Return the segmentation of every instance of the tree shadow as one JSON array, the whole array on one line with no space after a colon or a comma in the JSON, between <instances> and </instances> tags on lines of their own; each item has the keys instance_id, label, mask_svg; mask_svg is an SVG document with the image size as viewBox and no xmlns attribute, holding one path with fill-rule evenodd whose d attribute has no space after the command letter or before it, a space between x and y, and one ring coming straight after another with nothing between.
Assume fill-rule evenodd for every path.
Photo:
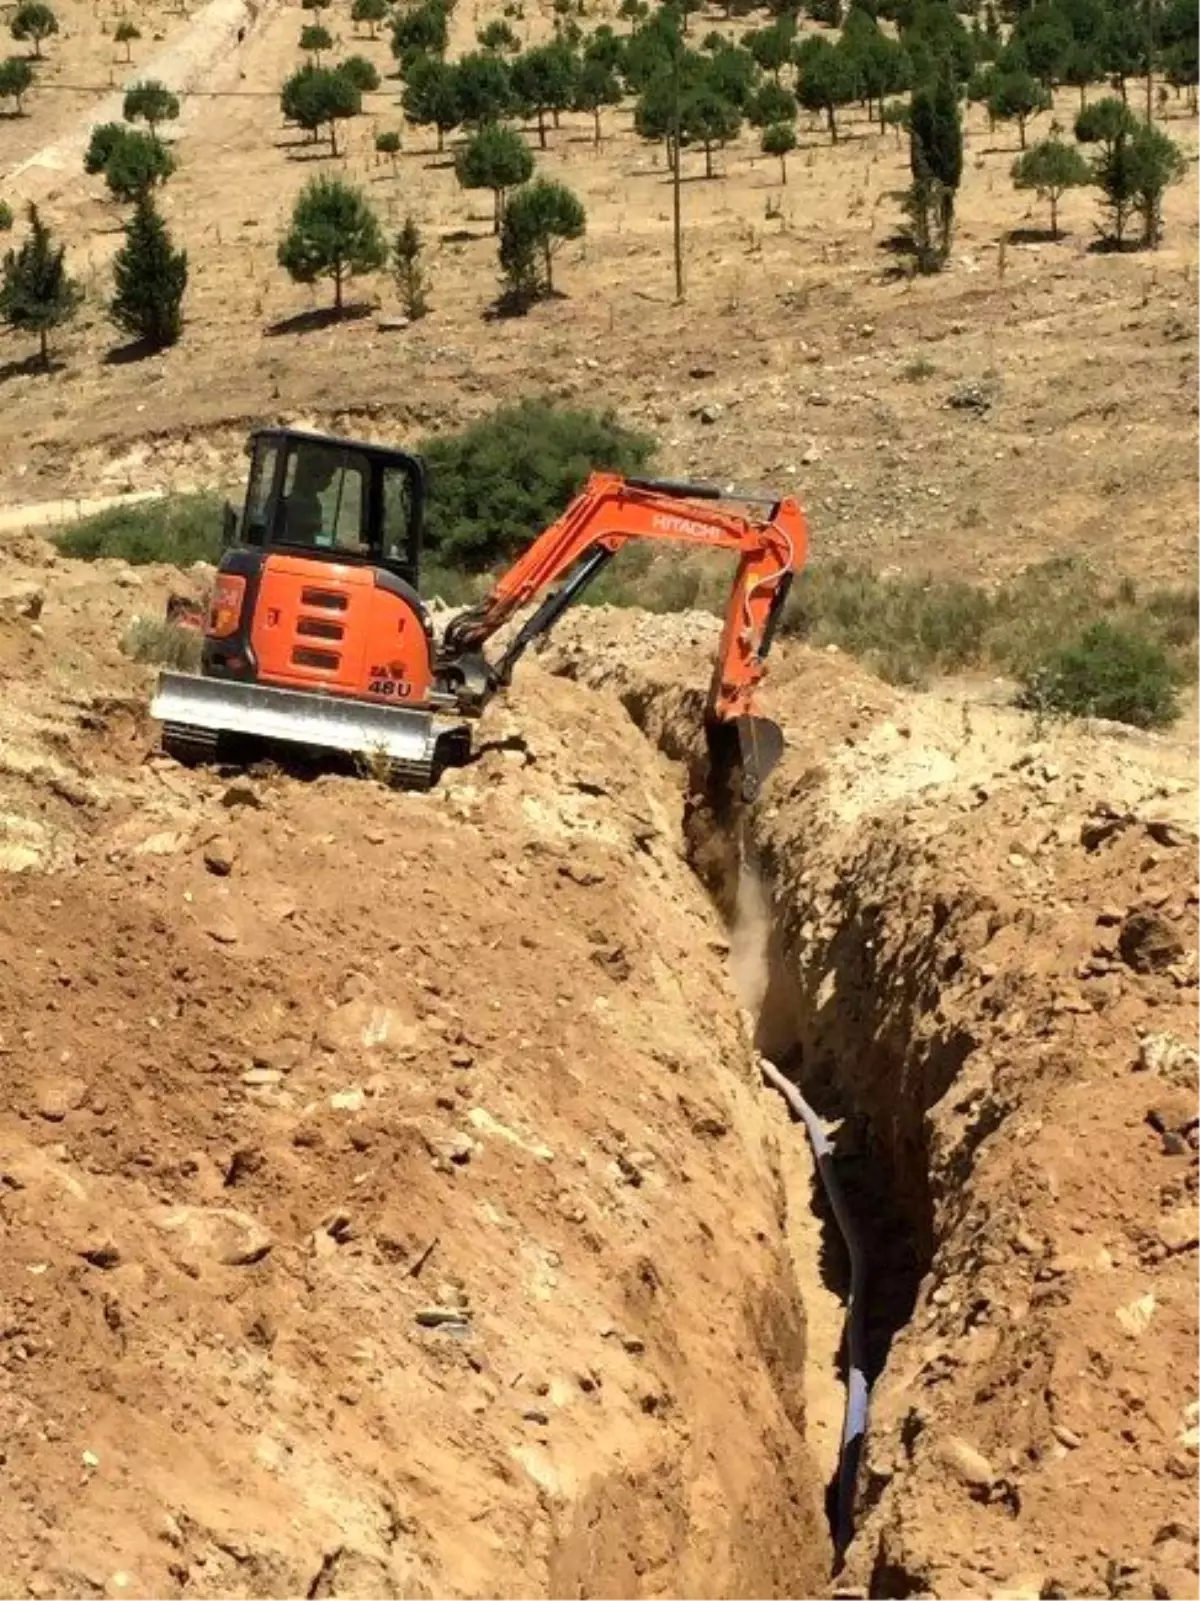
<instances>
[{"instance_id":1,"label":"tree shadow","mask_svg":"<svg viewBox=\"0 0 1200 1601\"><path fill-rule=\"evenodd\" d=\"M904 256L913 254L915 249L914 241L909 233L902 231L896 231L882 238L876 242L876 248L880 250L896 256Z\"/></svg>"},{"instance_id":2,"label":"tree shadow","mask_svg":"<svg viewBox=\"0 0 1200 1601\"><path fill-rule=\"evenodd\" d=\"M1017 227L1006 230L1004 237L1007 244L1018 245L1048 244L1063 242L1068 236L1067 231L1060 229L1057 234L1048 227Z\"/></svg>"},{"instance_id":3,"label":"tree shadow","mask_svg":"<svg viewBox=\"0 0 1200 1601\"><path fill-rule=\"evenodd\" d=\"M15 377L50 375L64 370L66 366L65 361L51 357L47 363L43 363L40 353L35 352L29 356L0 364L0 383Z\"/></svg>"},{"instance_id":4,"label":"tree shadow","mask_svg":"<svg viewBox=\"0 0 1200 1601\"><path fill-rule=\"evenodd\" d=\"M564 291L556 290L535 292L505 290L480 314L485 322L508 320L525 316L535 305L568 299Z\"/></svg>"},{"instance_id":5,"label":"tree shadow","mask_svg":"<svg viewBox=\"0 0 1200 1601\"><path fill-rule=\"evenodd\" d=\"M466 228L453 229L441 234L440 241L447 244L473 242L497 237L493 228L489 226L487 230L483 232Z\"/></svg>"},{"instance_id":6,"label":"tree shadow","mask_svg":"<svg viewBox=\"0 0 1200 1601\"><path fill-rule=\"evenodd\" d=\"M434 159L428 160L423 163L424 170L435 171L443 171L453 169L455 164L453 156L446 156L445 152L440 153L434 152Z\"/></svg>"},{"instance_id":7,"label":"tree shadow","mask_svg":"<svg viewBox=\"0 0 1200 1601\"><path fill-rule=\"evenodd\" d=\"M267 326L265 333L270 337L314 332L343 323L359 321L372 315L374 308L369 304L358 303L344 306L340 311L332 306L315 308L287 317Z\"/></svg>"},{"instance_id":8,"label":"tree shadow","mask_svg":"<svg viewBox=\"0 0 1200 1601\"><path fill-rule=\"evenodd\" d=\"M1088 253L1099 255L1118 254L1122 255L1139 253L1147 248L1139 238L1118 240L1110 235L1100 235L1088 245Z\"/></svg>"},{"instance_id":9,"label":"tree shadow","mask_svg":"<svg viewBox=\"0 0 1200 1601\"><path fill-rule=\"evenodd\" d=\"M109 350L102 359L105 366L122 366L135 363L153 355L161 353L161 348L146 340L139 338Z\"/></svg>"},{"instance_id":10,"label":"tree shadow","mask_svg":"<svg viewBox=\"0 0 1200 1601\"><path fill-rule=\"evenodd\" d=\"M687 173L680 176L680 187L692 184L701 183L711 183L724 180L727 176L726 172L717 170L710 175L703 171L696 173ZM673 176L669 172L666 177L660 181L663 186L672 186L674 181Z\"/></svg>"}]
</instances>

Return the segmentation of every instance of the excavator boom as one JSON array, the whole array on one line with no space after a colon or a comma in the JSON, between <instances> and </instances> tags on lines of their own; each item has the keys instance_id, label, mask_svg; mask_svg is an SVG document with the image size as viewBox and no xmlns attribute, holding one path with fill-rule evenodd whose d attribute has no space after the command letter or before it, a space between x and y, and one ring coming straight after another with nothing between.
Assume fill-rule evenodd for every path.
<instances>
[{"instance_id":1,"label":"excavator boom","mask_svg":"<svg viewBox=\"0 0 1200 1601\"><path fill-rule=\"evenodd\" d=\"M456 664L473 658L496 631L548 586L564 579L521 629L501 659L489 671L489 688L507 684L517 660L533 640L546 632L618 550L631 540L648 540L730 552L739 558L707 701L706 722L711 758L722 776L740 768L742 796L750 800L780 756L784 742L776 725L754 714L755 696L784 599L807 551L807 532L802 510L793 498L753 497L710 487L596 473L559 519L543 532L479 603L449 623L439 655L440 669L453 676ZM766 515L752 515L754 504L766 508Z\"/></svg>"},{"instance_id":2,"label":"excavator boom","mask_svg":"<svg viewBox=\"0 0 1200 1601\"><path fill-rule=\"evenodd\" d=\"M225 544L203 628L200 672L162 672L150 712L163 723L163 747L185 762L246 756L258 747L341 753L384 763L393 779L427 789L444 767L463 760L470 747L469 722L510 679L517 662L627 542L638 539L730 553L737 564L707 699L706 724L717 793L740 773L742 795L752 795L783 749L779 729L755 713L756 692L787 589L806 556L804 515L793 498L595 473L558 519L541 533L480 603L453 619L439 642L417 587L427 479L421 460L400 450L288 428L265 428L251 436L247 494L240 513L227 507ZM484 657L482 646L519 612L537 603L496 662Z\"/></svg>"}]
</instances>

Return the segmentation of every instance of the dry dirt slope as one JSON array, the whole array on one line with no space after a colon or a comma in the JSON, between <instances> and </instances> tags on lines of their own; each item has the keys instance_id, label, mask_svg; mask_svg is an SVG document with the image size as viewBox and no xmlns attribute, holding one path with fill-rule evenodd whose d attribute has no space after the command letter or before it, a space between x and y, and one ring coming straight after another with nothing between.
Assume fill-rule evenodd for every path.
<instances>
[{"instance_id":1,"label":"dry dirt slope","mask_svg":"<svg viewBox=\"0 0 1200 1601\"><path fill-rule=\"evenodd\" d=\"M795 651L776 662L766 704L790 733L791 751L745 825L774 913L760 1042L842 1126L837 1145L847 1171L888 1175L891 1188L863 1212L872 1257L876 1345L895 1334L879 1385L847 1579L872 1596L1191 1596L1196 1593L1197 1325L1197 872L1195 752L1152 737L1060 730L1035 740L1026 719L975 704L896 694L836 657ZM608 614L571 622L549 654L561 671L619 693L635 719L669 750L687 755L702 673L717 625ZM730 888L697 812L692 836L718 893Z\"/></svg>"},{"instance_id":2,"label":"dry dirt slope","mask_svg":"<svg viewBox=\"0 0 1200 1601\"><path fill-rule=\"evenodd\" d=\"M17 1595L809 1594L820 1590L829 1560L817 1486L803 1447L804 1312L786 1266L774 1141L783 1124L756 1084L714 917L682 860L672 784L614 707L532 670L524 679L519 720L498 718L480 763L429 797L394 795L354 778L228 782L151 759L142 672L122 663L113 643L131 610L161 604L160 583L63 565L39 571L45 609L15 596L0 640L11 679L1 734L0 1047L0 1475L6 1507L0 1590Z\"/></svg>"}]
</instances>

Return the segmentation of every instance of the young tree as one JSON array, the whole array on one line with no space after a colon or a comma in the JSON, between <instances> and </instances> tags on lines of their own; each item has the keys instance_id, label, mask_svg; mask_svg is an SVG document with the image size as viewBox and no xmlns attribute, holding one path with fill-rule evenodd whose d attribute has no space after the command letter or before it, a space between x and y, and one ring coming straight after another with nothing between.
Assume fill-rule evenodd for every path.
<instances>
[{"instance_id":1,"label":"young tree","mask_svg":"<svg viewBox=\"0 0 1200 1601\"><path fill-rule=\"evenodd\" d=\"M131 44L140 40L142 36L139 28L130 19L124 19L117 24L113 37L116 43L125 46L124 62L131 62Z\"/></svg>"},{"instance_id":2,"label":"young tree","mask_svg":"<svg viewBox=\"0 0 1200 1601\"><path fill-rule=\"evenodd\" d=\"M458 94L458 75L454 67L435 56L422 55L413 58L406 70L402 105L408 119L418 125L431 125L436 129L438 153L443 151L445 134L459 126L463 119Z\"/></svg>"},{"instance_id":3,"label":"young tree","mask_svg":"<svg viewBox=\"0 0 1200 1601\"><path fill-rule=\"evenodd\" d=\"M1145 19L1141 7L1126 0L1120 0L1108 7L1099 43L1100 62L1103 69L1112 79L1119 92L1122 102L1127 101L1127 81L1145 70L1147 34Z\"/></svg>"},{"instance_id":4,"label":"young tree","mask_svg":"<svg viewBox=\"0 0 1200 1601\"><path fill-rule=\"evenodd\" d=\"M10 26L11 37L20 42L31 40L34 46L35 59L42 59L41 45L43 40L59 32L59 24L54 11L40 0L22 0L13 16Z\"/></svg>"},{"instance_id":5,"label":"young tree","mask_svg":"<svg viewBox=\"0 0 1200 1601\"><path fill-rule=\"evenodd\" d=\"M338 71L316 66L310 63L294 72L285 83L281 95L281 109L286 119L297 124L315 138L321 128L328 126L332 154L337 157L336 124L360 113L362 108L362 92L350 77Z\"/></svg>"},{"instance_id":6,"label":"young tree","mask_svg":"<svg viewBox=\"0 0 1200 1601\"><path fill-rule=\"evenodd\" d=\"M476 33L477 42L482 49L501 55L516 54L520 51L520 40L509 24L501 19L494 19Z\"/></svg>"},{"instance_id":7,"label":"young tree","mask_svg":"<svg viewBox=\"0 0 1200 1601\"><path fill-rule=\"evenodd\" d=\"M807 39L797 52L798 83L797 91L800 104L810 111L822 112L826 115L832 143L838 143L836 109L855 98L857 87L851 58L843 48L832 44L824 36Z\"/></svg>"},{"instance_id":8,"label":"young tree","mask_svg":"<svg viewBox=\"0 0 1200 1601\"><path fill-rule=\"evenodd\" d=\"M474 52L461 57L454 67L456 97L463 124L469 128L478 128L497 121L509 113L513 105L512 75L508 64L497 56L483 52Z\"/></svg>"},{"instance_id":9,"label":"young tree","mask_svg":"<svg viewBox=\"0 0 1200 1601\"><path fill-rule=\"evenodd\" d=\"M555 42L533 48L518 56L512 67L512 89L517 103L525 114L536 116L540 149L546 149L546 114L570 108L575 89L577 63L573 52L562 43Z\"/></svg>"},{"instance_id":10,"label":"young tree","mask_svg":"<svg viewBox=\"0 0 1200 1601\"><path fill-rule=\"evenodd\" d=\"M760 69L772 74L774 81L778 83L782 67L790 62L795 39L796 27L794 15L787 13L769 27L753 31L745 36L744 43Z\"/></svg>"},{"instance_id":11,"label":"young tree","mask_svg":"<svg viewBox=\"0 0 1200 1601\"><path fill-rule=\"evenodd\" d=\"M1035 190L1039 199L1049 202L1052 234L1055 240L1059 238L1058 220L1058 204L1063 195L1071 188L1084 186L1091 182L1091 168L1076 147L1053 137L1037 143L1014 162L1012 169L1013 183L1018 190Z\"/></svg>"},{"instance_id":12,"label":"young tree","mask_svg":"<svg viewBox=\"0 0 1200 1601\"><path fill-rule=\"evenodd\" d=\"M726 44L707 61L690 52L683 58L685 79L689 70L696 74L722 99L744 113L760 82L759 69L750 51Z\"/></svg>"},{"instance_id":13,"label":"young tree","mask_svg":"<svg viewBox=\"0 0 1200 1601\"><path fill-rule=\"evenodd\" d=\"M444 56L448 45L448 8L438 0L426 0L414 9L395 16L392 22L391 51L403 67L418 55Z\"/></svg>"},{"instance_id":14,"label":"young tree","mask_svg":"<svg viewBox=\"0 0 1200 1601\"><path fill-rule=\"evenodd\" d=\"M328 29L322 24L312 24L302 27L299 43L301 49L312 57L315 64L319 66L322 53L333 48L333 39Z\"/></svg>"},{"instance_id":15,"label":"young tree","mask_svg":"<svg viewBox=\"0 0 1200 1601\"><path fill-rule=\"evenodd\" d=\"M747 109L747 117L751 124L760 128L782 123L793 123L797 115L798 107L795 95L780 84L772 80L764 84L752 99Z\"/></svg>"},{"instance_id":16,"label":"young tree","mask_svg":"<svg viewBox=\"0 0 1200 1601\"><path fill-rule=\"evenodd\" d=\"M348 78L358 89L361 93L371 93L379 90L381 81L379 73L372 62L362 55L354 55L337 64L335 71Z\"/></svg>"},{"instance_id":17,"label":"young tree","mask_svg":"<svg viewBox=\"0 0 1200 1601\"><path fill-rule=\"evenodd\" d=\"M28 208L30 233L19 249L7 251L0 268L0 320L16 332L37 334L42 365L49 368L49 333L74 317L83 297L82 287L67 274L64 261L65 247L54 247L49 230L41 220L36 206L31 203Z\"/></svg>"},{"instance_id":18,"label":"young tree","mask_svg":"<svg viewBox=\"0 0 1200 1601\"><path fill-rule=\"evenodd\" d=\"M795 126L789 122L777 122L768 125L762 130L761 145L763 153L780 158L781 181L785 186L787 182L786 157L794 149L797 141Z\"/></svg>"},{"instance_id":19,"label":"young tree","mask_svg":"<svg viewBox=\"0 0 1200 1601\"><path fill-rule=\"evenodd\" d=\"M381 268L388 254L378 219L361 191L339 180L319 177L306 184L295 204L289 228L278 248L278 261L295 281L310 284L325 276L334 283L334 309L340 313L343 308L343 284L351 277Z\"/></svg>"},{"instance_id":20,"label":"young tree","mask_svg":"<svg viewBox=\"0 0 1200 1601\"><path fill-rule=\"evenodd\" d=\"M182 330L182 303L188 276L186 252L174 250L169 233L148 192L138 198L134 214L125 228L125 243L114 260L114 296L109 311L115 325L155 350L177 343Z\"/></svg>"},{"instance_id":21,"label":"young tree","mask_svg":"<svg viewBox=\"0 0 1200 1601\"><path fill-rule=\"evenodd\" d=\"M1048 91L1062 81L1068 57L1074 44L1074 33L1069 19L1053 0L1043 0L1021 14L1014 29L1012 43L1017 58L1013 64L1022 66L1035 76Z\"/></svg>"},{"instance_id":22,"label":"young tree","mask_svg":"<svg viewBox=\"0 0 1200 1601\"><path fill-rule=\"evenodd\" d=\"M397 171L397 159L402 147L402 140L400 132L395 130L387 130L377 133L375 140L375 149L378 154L387 156L390 160L394 177Z\"/></svg>"},{"instance_id":23,"label":"young tree","mask_svg":"<svg viewBox=\"0 0 1200 1601\"><path fill-rule=\"evenodd\" d=\"M882 128L890 127L894 130L897 146L900 146L902 133L908 130L910 118L910 108L907 102L899 100L889 100L881 107L880 120Z\"/></svg>"},{"instance_id":24,"label":"young tree","mask_svg":"<svg viewBox=\"0 0 1200 1601\"><path fill-rule=\"evenodd\" d=\"M737 137L741 127L742 117L738 107L706 83L700 83L686 95L680 108L680 129L683 140L702 144L705 152L705 177L713 179L712 151L715 144L724 144Z\"/></svg>"},{"instance_id":25,"label":"young tree","mask_svg":"<svg viewBox=\"0 0 1200 1601\"><path fill-rule=\"evenodd\" d=\"M1111 153L1114 146L1133 132L1136 124L1133 114L1122 100L1115 97L1105 97L1084 108L1075 119L1075 138L1082 144L1100 144L1105 153Z\"/></svg>"},{"instance_id":26,"label":"young tree","mask_svg":"<svg viewBox=\"0 0 1200 1601\"><path fill-rule=\"evenodd\" d=\"M857 92L867 101L868 121L872 118L874 105L890 95L909 87L911 79L911 65L902 47L883 33L874 18L861 4L855 4L847 15L841 46L849 61Z\"/></svg>"},{"instance_id":27,"label":"young tree","mask_svg":"<svg viewBox=\"0 0 1200 1601\"><path fill-rule=\"evenodd\" d=\"M177 163L172 153L151 135L132 129L122 129L122 136L111 145L103 166L106 184L114 199L126 202L137 201L156 186L165 183L176 170Z\"/></svg>"},{"instance_id":28,"label":"young tree","mask_svg":"<svg viewBox=\"0 0 1200 1601\"><path fill-rule=\"evenodd\" d=\"M490 189L494 197L494 233L499 234L503 218L506 192L527 181L532 174L534 162L532 153L524 139L512 129L492 123L483 125L455 154L455 170L459 183L466 189Z\"/></svg>"},{"instance_id":29,"label":"young tree","mask_svg":"<svg viewBox=\"0 0 1200 1601\"><path fill-rule=\"evenodd\" d=\"M14 218L11 207L5 202L0 199L0 232L10 232L13 226Z\"/></svg>"},{"instance_id":30,"label":"young tree","mask_svg":"<svg viewBox=\"0 0 1200 1601\"><path fill-rule=\"evenodd\" d=\"M387 0L353 0L351 11L351 19L356 29L365 24L368 30L368 37L373 40L377 37L377 27L388 17L388 7Z\"/></svg>"},{"instance_id":31,"label":"young tree","mask_svg":"<svg viewBox=\"0 0 1200 1601\"><path fill-rule=\"evenodd\" d=\"M123 104L123 116L127 122L146 121L152 136L156 136L158 127L161 123L177 119L180 113L180 100L162 84L155 80L147 80L134 85L126 92Z\"/></svg>"},{"instance_id":32,"label":"young tree","mask_svg":"<svg viewBox=\"0 0 1200 1601\"><path fill-rule=\"evenodd\" d=\"M34 70L30 62L22 57L10 57L0 63L0 98L11 98L15 103L18 115L24 115L23 99L34 80Z\"/></svg>"},{"instance_id":33,"label":"young tree","mask_svg":"<svg viewBox=\"0 0 1200 1601\"><path fill-rule=\"evenodd\" d=\"M1156 248L1162 236L1162 200L1167 187L1182 178L1186 170L1186 161L1183 150L1158 128L1151 124L1140 124L1129 142L1129 165L1136 210L1140 213L1143 225L1142 248Z\"/></svg>"},{"instance_id":34,"label":"young tree","mask_svg":"<svg viewBox=\"0 0 1200 1601\"><path fill-rule=\"evenodd\" d=\"M1040 112L1051 108L1052 102L1050 92L1029 72L1019 70L1000 73L994 81L987 103L989 116L1001 121L1015 120L1018 126L1020 149L1026 150L1026 129L1028 120Z\"/></svg>"},{"instance_id":35,"label":"young tree","mask_svg":"<svg viewBox=\"0 0 1200 1601\"><path fill-rule=\"evenodd\" d=\"M423 242L414 219L409 215L398 232L392 248L392 268L404 314L412 321L418 320L428 313L427 282L421 261Z\"/></svg>"},{"instance_id":36,"label":"young tree","mask_svg":"<svg viewBox=\"0 0 1200 1601\"><path fill-rule=\"evenodd\" d=\"M123 123L111 122L93 127L84 159L84 171L90 175L96 175L104 172L113 148L132 131Z\"/></svg>"},{"instance_id":37,"label":"young tree","mask_svg":"<svg viewBox=\"0 0 1200 1601\"><path fill-rule=\"evenodd\" d=\"M1061 68L1062 81L1078 90L1081 110L1086 108L1088 87L1100 77L1099 49L1094 39L1074 39L1066 55Z\"/></svg>"},{"instance_id":38,"label":"young tree","mask_svg":"<svg viewBox=\"0 0 1200 1601\"><path fill-rule=\"evenodd\" d=\"M917 91L912 97L909 113L911 187L905 204L913 227L914 252L918 269L923 272L938 272L948 259L953 227L955 202L962 171L962 133L957 92L950 68L945 64L934 85Z\"/></svg>"},{"instance_id":39,"label":"young tree","mask_svg":"<svg viewBox=\"0 0 1200 1601\"><path fill-rule=\"evenodd\" d=\"M592 113L594 121L594 144L599 147L601 140L601 109L605 106L618 105L622 98L621 85L613 68L598 58L584 58L575 83L574 110Z\"/></svg>"},{"instance_id":40,"label":"young tree","mask_svg":"<svg viewBox=\"0 0 1200 1601\"><path fill-rule=\"evenodd\" d=\"M562 184L545 178L538 178L515 191L506 207L499 249L501 266L510 288L518 297L531 291L534 298L553 294L553 256L564 241L582 237L586 226L585 210L577 197ZM530 259L539 263L539 270L531 275Z\"/></svg>"}]
</instances>

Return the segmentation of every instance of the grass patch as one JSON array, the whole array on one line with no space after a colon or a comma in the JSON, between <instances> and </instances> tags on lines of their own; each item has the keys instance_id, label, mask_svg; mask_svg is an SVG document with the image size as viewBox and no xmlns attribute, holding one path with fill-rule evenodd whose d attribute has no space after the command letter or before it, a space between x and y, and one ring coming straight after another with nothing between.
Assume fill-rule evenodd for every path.
<instances>
[{"instance_id":1,"label":"grass patch","mask_svg":"<svg viewBox=\"0 0 1200 1601\"><path fill-rule=\"evenodd\" d=\"M138 616L131 620L121 640L121 651L133 660L185 671L198 671L200 664L203 634L197 629L184 627L164 620Z\"/></svg>"},{"instance_id":2,"label":"grass patch","mask_svg":"<svg viewBox=\"0 0 1200 1601\"><path fill-rule=\"evenodd\" d=\"M936 375L938 370L935 364L924 357L908 361L901 370L900 375L905 382L916 383L927 381Z\"/></svg>"},{"instance_id":3,"label":"grass patch","mask_svg":"<svg viewBox=\"0 0 1200 1601\"><path fill-rule=\"evenodd\" d=\"M819 646L833 644L863 660L890 682L917 686L935 675L974 669L997 672L1019 681L1023 702L1049 712L1107 717L1146 727L1161 726L1178 715L1176 688L1194 674L1198 595L1194 588L1158 589L1142 594L1130 579L1106 583L1084 560L1062 558L1036 566L990 590L954 580L902 577L887 579L841 561L809 567L796 586L781 631Z\"/></svg>"},{"instance_id":4,"label":"grass patch","mask_svg":"<svg viewBox=\"0 0 1200 1601\"><path fill-rule=\"evenodd\" d=\"M54 544L63 555L84 560L115 558L137 565L164 563L186 566L196 561L217 562L221 553L223 500L215 494L204 492L170 496L125 507L113 507L61 529L53 535Z\"/></svg>"}]
</instances>

